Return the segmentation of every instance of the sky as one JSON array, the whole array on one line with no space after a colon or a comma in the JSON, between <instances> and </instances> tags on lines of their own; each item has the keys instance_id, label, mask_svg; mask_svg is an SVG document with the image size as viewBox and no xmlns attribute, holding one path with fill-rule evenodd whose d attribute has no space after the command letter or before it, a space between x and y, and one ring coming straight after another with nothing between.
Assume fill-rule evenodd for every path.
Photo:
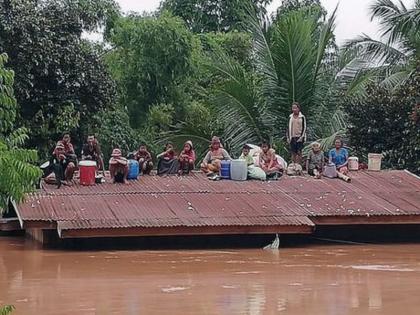
<instances>
[{"instance_id":1,"label":"sky","mask_svg":"<svg viewBox=\"0 0 420 315\"><path fill-rule=\"evenodd\" d=\"M378 37L378 26L375 22L371 22L368 10L369 6L372 4L373 0L320 0L329 13L332 13L336 6L339 4L335 32L338 44L343 44L346 40L351 39L363 33L377 39ZM159 7L160 0L117 0L124 12L135 11L135 12L152 11ZM283 0L274 0L268 9L269 12L273 12L280 4ZM403 0L404 5L412 5L414 0Z\"/></svg>"}]
</instances>

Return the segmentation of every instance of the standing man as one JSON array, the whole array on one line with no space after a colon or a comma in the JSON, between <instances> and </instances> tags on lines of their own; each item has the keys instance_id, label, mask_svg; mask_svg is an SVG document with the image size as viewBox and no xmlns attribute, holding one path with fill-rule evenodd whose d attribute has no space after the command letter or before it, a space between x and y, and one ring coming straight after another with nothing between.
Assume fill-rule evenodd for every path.
<instances>
[{"instance_id":1,"label":"standing man","mask_svg":"<svg viewBox=\"0 0 420 315\"><path fill-rule=\"evenodd\" d=\"M293 163L301 165L302 159L302 151L304 143L306 140L306 118L301 112L300 104L295 101L292 105L292 113L289 118L289 121L287 133L287 140L290 145L290 149L292 154L292 159Z\"/></svg>"},{"instance_id":2,"label":"standing man","mask_svg":"<svg viewBox=\"0 0 420 315\"><path fill-rule=\"evenodd\" d=\"M97 164L97 169L99 170L103 170L104 172L104 166L103 159L100 146L98 141L97 140L94 135L89 135L87 138L87 143L84 144L82 150L81 154L82 156L82 160L88 160L95 161Z\"/></svg>"}]
</instances>

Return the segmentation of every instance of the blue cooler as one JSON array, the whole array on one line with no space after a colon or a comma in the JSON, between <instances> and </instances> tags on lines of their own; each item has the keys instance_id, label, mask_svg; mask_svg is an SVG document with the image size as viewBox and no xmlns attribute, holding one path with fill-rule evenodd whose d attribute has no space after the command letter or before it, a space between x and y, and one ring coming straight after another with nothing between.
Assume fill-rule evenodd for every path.
<instances>
[{"instance_id":1,"label":"blue cooler","mask_svg":"<svg viewBox=\"0 0 420 315\"><path fill-rule=\"evenodd\" d=\"M221 162L220 177L223 179L230 179L231 177L230 171L231 169L231 161L227 161L223 160Z\"/></svg>"},{"instance_id":2,"label":"blue cooler","mask_svg":"<svg viewBox=\"0 0 420 315\"><path fill-rule=\"evenodd\" d=\"M139 164L137 160L131 159L130 159L128 163L129 169L127 179L131 180L135 180L138 179L139 173Z\"/></svg>"}]
</instances>

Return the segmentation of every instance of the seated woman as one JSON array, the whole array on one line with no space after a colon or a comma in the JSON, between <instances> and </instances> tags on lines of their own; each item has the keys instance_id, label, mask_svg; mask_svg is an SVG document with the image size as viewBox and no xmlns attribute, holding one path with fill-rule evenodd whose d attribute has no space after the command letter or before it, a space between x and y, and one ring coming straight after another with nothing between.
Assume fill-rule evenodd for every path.
<instances>
[{"instance_id":1,"label":"seated woman","mask_svg":"<svg viewBox=\"0 0 420 315\"><path fill-rule=\"evenodd\" d=\"M126 158L122 157L122 154L120 149L117 148L112 151L111 158L109 162L109 169L111 177L113 183L123 183L125 184L129 182L127 182L127 178L129 170L128 161Z\"/></svg>"},{"instance_id":2,"label":"seated woman","mask_svg":"<svg viewBox=\"0 0 420 315\"><path fill-rule=\"evenodd\" d=\"M317 142L313 142L311 145L311 149L309 152L306 162L306 168L308 172L309 175L313 176L318 179L321 178L324 166L324 153L321 149L321 145Z\"/></svg>"},{"instance_id":3,"label":"seated woman","mask_svg":"<svg viewBox=\"0 0 420 315\"><path fill-rule=\"evenodd\" d=\"M69 150L66 152L65 146L60 140L56 145L49 162L49 166L50 172L44 179L46 183L51 184L57 184L58 189L62 184L67 184L72 180L76 167L77 162L76 157L73 151Z\"/></svg>"},{"instance_id":4,"label":"seated woman","mask_svg":"<svg viewBox=\"0 0 420 315\"><path fill-rule=\"evenodd\" d=\"M247 145L244 145L241 156L238 158L246 161L248 168L248 179L251 179L266 180L266 175L264 171L259 167L254 165L254 160L252 156L250 154L250 149L252 148Z\"/></svg>"},{"instance_id":5,"label":"seated woman","mask_svg":"<svg viewBox=\"0 0 420 315\"><path fill-rule=\"evenodd\" d=\"M220 170L221 166L221 160L230 160L232 159L226 150L221 147L220 139L214 135L211 142L210 149L207 153L201 165L201 170L209 176L211 175L218 174Z\"/></svg>"},{"instance_id":6,"label":"seated woman","mask_svg":"<svg viewBox=\"0 0 420 315\"><path fill-rule=\"evenodd\" d=\"M278 161L275 152L275 150L271 148L271 145L267 142L266 141L261 144L261 148L262 152L260 154L260 166L262 169L266 174L267 178L276 180L277 179L282 175L283 171L283 169L281 165Z\"/></svg>"},{"instance_id":7,"label":"seated woman","mask_svg":"<svg viewBox=\"0 0 420 315\"><path fill-rule=\"evenodd\" d=\"M165 151L161 153L157 156L158 161L157 172L158 175L164 175L177 174L179 167L178 159L174 150L173 145L172 143L168 142L165 146Z\"/></svg>"},{"instance_id":8,"label":"seated woman","mask_svg":"<svg viewBox=\"0 0 420 315\"><path fill-rule=\"evenodd\" d=\"M139 163L139 167L140 171L141 172L145 175L151 174L150 173L153 168L153 165L151 153L147 150L147 146L145 144L141 144L137 152L135 152L134 157Z\"/></svg>"},{"instance_id":9,"label":"seated woman","mask_svg":"<svg viewBox=\"0 0 420 315\"><path fill-rule=\"evenodd\" d=\"M195 151L194 152L192 141L191 142L190 140L185 142L184 147L179 156L179 174L187 174L194 169L194 166L196 158Z\"/></svg>"},{"instance_id":10,"label":"seated woman","mask_svg":"<svg viewBox=\"0 0 420 315\"><path fill-rule=\"evenodd\" d=\"M349 154L347 150L343 147L344 145L343 140L339 138L335 140L335 148L330 150L329 153L329 163L331 163L335 164L337 171L337 176L342 179L346 181L350 181L350 177L347 176L347 175L349 171L347 166L348 164L348 160Z\"/></svg>"}]
</instances>

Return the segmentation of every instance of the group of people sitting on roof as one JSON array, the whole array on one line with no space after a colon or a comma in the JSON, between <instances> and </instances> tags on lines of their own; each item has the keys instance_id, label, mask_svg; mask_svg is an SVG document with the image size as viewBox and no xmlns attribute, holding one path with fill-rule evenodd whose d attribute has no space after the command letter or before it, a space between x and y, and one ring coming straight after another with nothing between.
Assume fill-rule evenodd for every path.
<instances>
[{"instance_id":1,"label":"group of people sitting on roof","mask_svg":"<svg viewBox=\"0 0 420 315\"><path fill-rule=\"evenodd\" d=\"M286 170L288 175L299 175L302 169L302 152L306 137L307 122L305 116L301 113L299 103L293 103L287 133L287 138L292 156L292 163L288 166L282 158L278 156L268 141L263 141L259 147L247 144L244 145L239 159L245 161L248 168L248 178L261 180L270 179L277 180ZM74 173L78 167L78 159L71 141L70 134L66 132L56 145L48 164L50 172L45 172L45 182L58 184L65 183L72 180ZM156 156L157 164L157 175L166 175L175 174L182 175L187 174L194 169L196 162L196 156L192 141L185 142L181 152L177 154L173 144L168 142L165 146L164 151ZM129 170L129 159L133 159L138 162L140 173L150 175L154 167L152 155L145 144L141 144L136 152L132 153L126 159L119 148L113 149L109 163L109 170L112 181L126 183ZM220 179L219 175L223 161L232 161L231 156L223 146L219 138L215 135L211 140L209 148L199 168L211 179L216 180ZM320 179L326 167L326 160L319 142L313 142L306 159L306 167L308 174ZM81 151L81 161L95 161L98 173L102 172L104 178L105 173L103 155L98 141L94 135L89 135ZM334 148L329 152L328 163L334 165L340 177L346 180L348 171L347 165L349 156L348 151L344 148L342 139L336 139Z\"/></svg>"}]
</instances>

